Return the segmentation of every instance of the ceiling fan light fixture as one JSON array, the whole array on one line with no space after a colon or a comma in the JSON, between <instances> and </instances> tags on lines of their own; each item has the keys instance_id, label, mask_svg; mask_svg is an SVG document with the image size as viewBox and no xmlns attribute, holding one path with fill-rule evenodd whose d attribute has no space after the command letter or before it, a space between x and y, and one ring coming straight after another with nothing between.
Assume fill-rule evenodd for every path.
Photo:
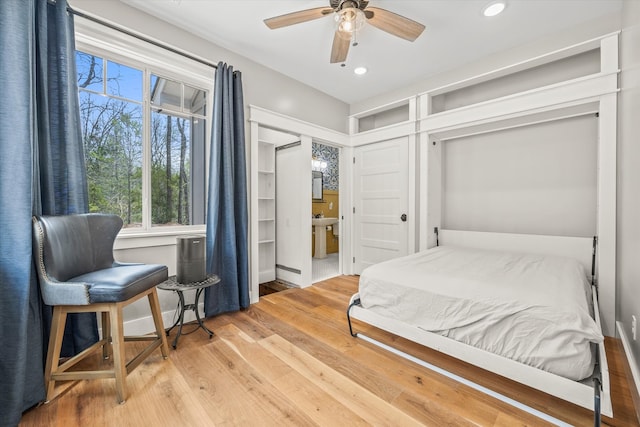
<instances>
[{"instance_id":1,"label":"ceiling fan light fixture","mask_svg":"<svg viewBox=\"0 0 640 427\"><path fill-rule=\"evenodd\" d=\"M504 1L496 1L489 3L483 10L483 15L487 17L492 17L497 15L504 11L504 10L506 6L506 2Z\"/></svg>"},{"instance_id":2,"label":"ceiling fan light fixture","mask_svg":"<svg viewBox=\"0 0 640 427\"><path fill-rule=\"evenodd\" d=\"M352 34L353 33L361 30L366 20L364 12L356 7L345 7L336 13L335 19L337 23L337 28L340 33Z\"/></svg>"},{"instance_id":3,"label":"ceiling fan light fixture","mask_svg":"<svg viewBox=\"0 0 640 427\"><path fill-rule=\"evenodd\" d=\"M411 19L379 7L368 7L369 0L329 0L329 6L301 10L265 19L264 24L271 29L276 29L306 22L332 15L336 24L329 60L331 64L340 64L343 68L351 46L358 46L357 32L361 30L366 24L413 43L425 30L424 25Z\"/></svg>"}]
</instances>

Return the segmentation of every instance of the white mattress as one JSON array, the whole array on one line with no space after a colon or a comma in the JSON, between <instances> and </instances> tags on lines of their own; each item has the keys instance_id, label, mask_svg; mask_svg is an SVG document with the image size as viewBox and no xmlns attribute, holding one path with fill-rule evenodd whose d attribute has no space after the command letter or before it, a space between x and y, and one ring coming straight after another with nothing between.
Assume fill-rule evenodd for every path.
<instances>
[{"instance_id":1,"label":"white mattress","mask_svg":"<svg viewBox=\"0 0 640 427\"><path fill-rule=\"evenodd\" d=\"M580 380L592 374L594 362L590 342L602 342L603 337L591 314L590 287L581 264L573 259L449 247L439 247L368 267L361 273L359 291L362 307L374 312L509 358L574 380Z\"/></svg>"}]
</instances>

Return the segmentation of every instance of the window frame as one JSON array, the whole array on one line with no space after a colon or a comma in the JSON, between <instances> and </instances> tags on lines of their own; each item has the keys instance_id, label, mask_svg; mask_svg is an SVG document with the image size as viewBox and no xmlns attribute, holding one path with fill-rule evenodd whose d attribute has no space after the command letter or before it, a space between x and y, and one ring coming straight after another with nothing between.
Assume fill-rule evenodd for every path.
<instances>
[{"instance_id":1,"label":"window frame","mask_svg":"<svg viewBox=\"0 0 640 427\"><path fill-rule=\"evenodd\" d=\"M205 234L207 225L157 226L152 225L150 200L151 190L150 162L151 156L150 132L152 107L149 100L150 82L150 74L176 81L206 91L208 110L205 115L207 122L205 138L205 201L206 205L206 183L208 179L214 80L215 70L211 67L118 31L84 19L77 19L75 23L76 50L102 57L106 60L114 61L143 71L143 136L143 213L143 226L139 228L122 229L116 242L116 249L175 244L175 236L193 234ZM171 110L171 115L181 115L182 113Z\"/></svg>"}]
</instances>

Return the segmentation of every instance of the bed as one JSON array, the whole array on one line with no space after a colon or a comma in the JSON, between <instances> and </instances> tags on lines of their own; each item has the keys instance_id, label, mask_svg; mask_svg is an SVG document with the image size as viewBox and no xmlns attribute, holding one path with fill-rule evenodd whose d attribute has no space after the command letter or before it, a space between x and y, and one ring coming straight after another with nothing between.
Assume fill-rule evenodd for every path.
<instances>
[{"instance_id":1,"label":"bed","mask_svg":"<svg viewBox=\"0 0 640 427\"><path fill-rule=\"evenodd\" d=\"M348 311L349 325L353 337L362 335L352 332L351 317L377 327L576 404L593 410L598 421L601 413L612 417L607 366L597 304L595 257L595 239L466 232L443 230L438 235L439 245L425 251L373 265L365 269L360 276L359 292L352 296Z\"/></svg>"}]
</instances>

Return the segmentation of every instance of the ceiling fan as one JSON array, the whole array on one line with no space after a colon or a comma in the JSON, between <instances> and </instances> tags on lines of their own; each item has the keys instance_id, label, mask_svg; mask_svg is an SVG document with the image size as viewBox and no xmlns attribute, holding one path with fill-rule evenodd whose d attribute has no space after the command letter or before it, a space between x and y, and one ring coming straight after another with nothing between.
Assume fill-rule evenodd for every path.
<instances>
[{"instance_id":1,"label":"ceiling fan","mask_svg":"<svg viewBox=\"0 0 640 427\"><path fill-rule=\"evenodd\" d=\"M270 29L275 29L317 19L329 15L334 14L337 26L334 36L330 60L331 63L344 63L348 53L352 37L361 29L366 21L375 27L393 35L413 42L424 30L425 26L415 21L384 9L372 7L367 8L369 1L359 0L330 0L330 6L308 9L277 16L263 20Z\"/></svg>"}]
</instances>

